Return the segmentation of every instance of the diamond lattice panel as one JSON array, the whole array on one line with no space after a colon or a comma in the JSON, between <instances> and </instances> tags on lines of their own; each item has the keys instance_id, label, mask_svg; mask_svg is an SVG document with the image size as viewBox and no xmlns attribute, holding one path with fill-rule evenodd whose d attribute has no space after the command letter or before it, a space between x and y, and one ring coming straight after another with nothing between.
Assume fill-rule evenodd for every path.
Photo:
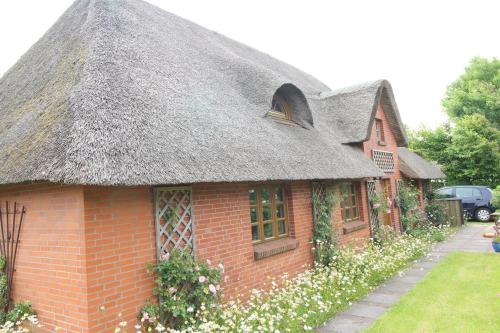
<instances>
[{"instance_id":1,"label":"diamond lattice panel","mask_svg":"<svg viewBox=\"0 0 500 333\"><path fill-rule=\"evenodd\" d=\"M393 153L391 152L375 150L372 150L372 157L375 163L379 168L385 172L390 172L394 171L394 160Z\"/></svg>"},{"instance_id":2,"label":"diamond lattice panel","mask_svg":"<svg viewBox=\"0 0 500 333\"><path fill-rule=\"evenodd\" d=\"M173 249L178 249L194 255L194 235L192 209L191 188L187 187L174 187L170 188L157 188L155 191L156 230L157 251L159 257Z\"/></svg>"},{"instance_id":3,"label":"diamond lattice panel","mask_svg":"<svg viewBox=\"0 0 500 333\"><path fill-rule=\"evenodd\" d=\"M379 227L379 223L378 210L373 208L371 204L370 205L370 229L371 235L372 237L376 237L376 233ZM376 197L377 195L376 189L376 185L375 181L371 180L367 182L367 191L369 202L372 202L372 199Z\"/></svg>"}]
</instances>

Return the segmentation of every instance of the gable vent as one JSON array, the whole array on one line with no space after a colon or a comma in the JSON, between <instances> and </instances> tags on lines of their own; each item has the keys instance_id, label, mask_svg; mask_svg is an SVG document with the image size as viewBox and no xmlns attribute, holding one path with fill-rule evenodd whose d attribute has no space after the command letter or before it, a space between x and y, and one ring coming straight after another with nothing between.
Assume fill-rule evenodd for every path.
<instances>
[{"instance_id":1,"label":"gable vent","mask_svg":"<svg viewBox=\"0 0 500 333\"><path fill-rule=\"evenodd\" d=\"M393 172L394 170L394 157L392 152L383 151L377 150L372 150L372 158L375 163L379 168L385 172Z\"/></svg>"}]
</instances>

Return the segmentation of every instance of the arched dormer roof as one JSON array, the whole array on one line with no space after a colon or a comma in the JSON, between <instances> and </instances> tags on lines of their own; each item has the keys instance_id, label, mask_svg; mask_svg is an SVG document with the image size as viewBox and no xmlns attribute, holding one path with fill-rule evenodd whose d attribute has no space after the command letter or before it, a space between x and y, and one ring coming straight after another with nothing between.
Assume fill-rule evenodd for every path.
<instances>
[{"instance_id":1,"label":"arched dormer roof","mask_svg":"<svg viewBox=\"0 0 500 333\"><path fill-rule=\"evenodd\" d=\"M323 114L324 120L330 126L338 131L341 135L341 139L343 143L358 143L366 141L370 138L371 132L379 104L383 107L391 130L396 139L398 146L407 146L407 137L394 96L392 88L390 84L387 80L378 80L332 91L322 93L318 96L309 97L315 104L319 112Z\"/></svg>"},{"instance_id":2,"label":"arched dormer roof","mask_svg":"<svg viewBox=\"0 0 500 333\"><path fill-rule=\"evenodd\" d=\"M272 98L270 115L274 116L278 115L278 118L285 119L307 128L314 125L312 114L307 99L300 89L291 83L285 83L277 89Z\"/></svg>"}]
</instances>

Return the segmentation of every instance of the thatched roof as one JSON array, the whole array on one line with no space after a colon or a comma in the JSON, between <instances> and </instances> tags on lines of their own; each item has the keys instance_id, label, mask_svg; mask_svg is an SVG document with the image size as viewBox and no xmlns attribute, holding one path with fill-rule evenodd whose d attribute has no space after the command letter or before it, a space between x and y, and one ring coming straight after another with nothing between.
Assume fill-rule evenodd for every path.
<instances>
[{"instance_id":1,"label":"thatched roof","mask_svg":"<svg viewBox=\"0 0 500 333\"><path fill-rule=\"evenodd\" d=\"M379 105L381 104L386 114L389 125L396 138L398 146L407 146L407 141L406 134L400 116L391 86L387 80L379 80L377 81L369 82L354 86L332 91L323 92L318 96L311 96L312 103L326 112L330 115L326 120L330 126L335 128L338 133L342 133L341 140L344 143L356 143L368 140L371 134L372 125Z\"/></svg>"},{"instance_id":2,"label":"thatched roof","mask_svg":"<svg viewBox=\"0 0 500 333\"><path fill-rule=\"evenodd\" d=\"M274 58L138 0L77 0L54 25L0 80L0 183L39 181L105 185L168 184L203 182L317 179L351 179L384 174L360 150L343 144L345 133L330 125L338 114L324 114L324 110L312 110L314 127L289 126L275 122L265 115L269 111L273 94L282 84L291 83L307 95L317 95L329 88L311 76Z\"/></svg>"},{"instance_id":3,"label":"thatched roof","mask_svg":"<svg viewBox=\"0 0 500 333\"><path fill-rule=\"evenodd\" d=\"M400 163L400 169L403 174L410 178L419 179L441 179L446 177L446 176L437 165L427 161L417 154L404 147L399 147L398 152Z\"/></svg>"}]
</instances>

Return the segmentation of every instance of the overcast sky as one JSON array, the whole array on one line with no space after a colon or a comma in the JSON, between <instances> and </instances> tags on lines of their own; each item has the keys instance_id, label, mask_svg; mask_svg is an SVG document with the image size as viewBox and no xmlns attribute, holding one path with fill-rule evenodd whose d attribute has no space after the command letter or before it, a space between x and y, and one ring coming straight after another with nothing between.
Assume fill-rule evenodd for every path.
<instances>
[{"instance_id":1,"label":"overcast sky","mask_svg":"<svg viewBox=\"0 0 500 333\"><path fill-rule=\"evenodd\" d=\"M393 86L397 102L404 122L416 129L421 123L433 128L446 119L440 103L447 86L460 75L472 56L500 57L500 0L448 1L388 1L384 0L368 1L347 0L343 1L290 1L254 0L250 1L220 0L207 1L181 0L147 0L157 6L258 49L314 75L333 89L381 78L388 79ZM23 53L42 36L73 1L69 0L1 0L0 5L0 75L10 68Z\"/></svg>"}]
</instances>

